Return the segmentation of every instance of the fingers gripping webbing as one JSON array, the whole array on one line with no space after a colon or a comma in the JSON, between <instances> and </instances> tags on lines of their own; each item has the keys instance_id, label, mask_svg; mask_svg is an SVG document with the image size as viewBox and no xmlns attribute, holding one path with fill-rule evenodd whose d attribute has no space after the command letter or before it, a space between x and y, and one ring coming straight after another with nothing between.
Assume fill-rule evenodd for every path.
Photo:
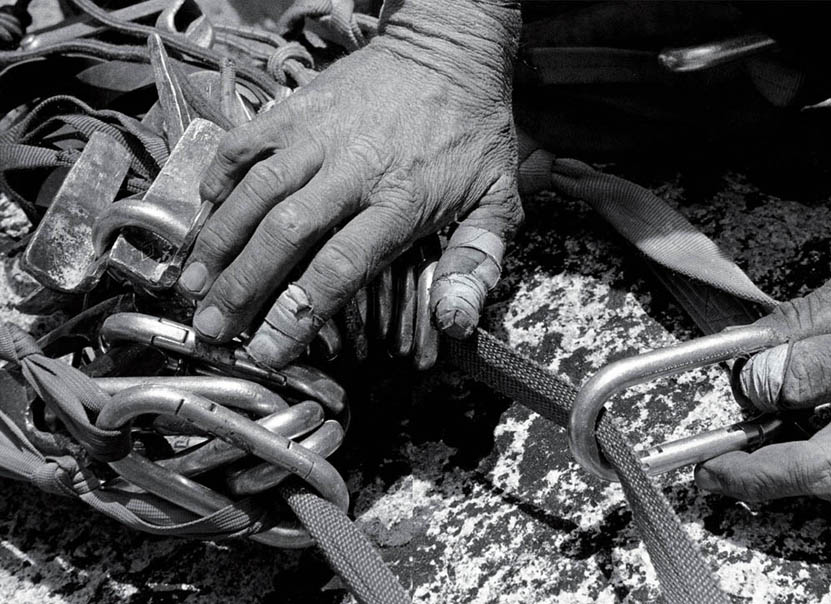
<instances>
[{"instance_id":1,"label":"fingers gripping webbing","mask_svg":"<svg viewBox=\"0 0 831 604\"><path fill-rule=\"evenodd\" d=\"M677 517L663 494L654 487L644 472L633 450L607 417L598 427L597 437L604 454L616 469L640 533L649 553L662 587L663 594L669 603L724 604L727 600L698 550L683 530ZM446 357L474 378L561 426L565 426L576 394L574 388L479 328L473 337L466 340L444 339Z\"/></svg>"}]
</instances>

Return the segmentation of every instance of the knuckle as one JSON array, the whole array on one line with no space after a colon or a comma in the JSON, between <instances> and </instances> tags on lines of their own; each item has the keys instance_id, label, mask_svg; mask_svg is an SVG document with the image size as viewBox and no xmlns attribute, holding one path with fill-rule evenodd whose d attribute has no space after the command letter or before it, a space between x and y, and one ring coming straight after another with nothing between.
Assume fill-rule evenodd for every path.
<instances>
[{"instance_id":1,"label":"knuckle","mask_svg":"<svg viewBox=\"0 0 831 604\"><path fill-rule=\"evenodd\" d=\"M212 299L230 313L236 315L248 310L256 294L260 280L253 276L257 272L239 267L233 267L224 271L216 283L212 292Z\"/></svg>"},{"instance_id":2,"label":"knuckle","mask_svg":"<svg viewBox=\"0 0 831 604\"><path fill-rule=\"evenodd\" d=\"M273 159L270 161L266 161L256 165L251 171L263 190L269 192L273 195L285 191L288 181L285 168L279 160Z\"/></svg>"},{"instance_id":3,"label":"knuckle","mask_svg":"<svg viewBox=\"0 0 831 604\"><path fill-rule=\"evenodd\" d=\"M338 302L346 299L352 291L364 285L368 280L369 267L365 256L357 246L342 242L333 240L319 252L315 262L310 265L319 286L331 300Z\"/></svg>"},{"instance_id":4,"label":"knuckle","mask_svg":"<svg viewBox=\"0 0 831 604\"><path fill-rule=\"evenodd\" d=\"M375 196L372 201L372 210L375 215L380 230L389 235L388 239L394 244L401 244L414 239L419 228L425 221L419 208L411 203L400 203L388 197L379 198Z\"/></svg>"},{"instance_id":5,"label":"knuckle","mask_svg":"<svg viewBox=\"0 0 831 604\"><path fill-rule=\"evenodd\" d=\"M740 464L736 464L717 470L715 474L724 493L730 496L744 501L755 502L765 498L764 494L768 493L766 475L764 471L758 471L749 472Z\"/></svg>"},{"instance_id":6,"label":"knuckle","mask_svg":"<svg viewBox=\"0 0 831 604\"><path fill-rule=\"evenodd\" d=\"M749 502L760 502L770 498L772 494L771 490L765 483L765 481L757 477L747 479L740 479L737 486L737 491L743 500Z\"/></svg>"},{"instance_id":7,"label":"knuckle","mask_svg":"<svg viewBox=\"0 0 831 604\"><path fill-rule=\"evenodd\" d=\"M221 256L232 244L233 240L232 232L227 222L213 219L206 222L197 239L194 249L193 256L200 258Z\"/></svg>"},{"instance_id":8,"label":"knuckle","mask_svg":"<svg viewBox=\"0 0 831 604\"><path fill-rule=\"evenodd\" d=\"M247 138L243 133L238 130L233 130L224 135L217 148L216 157L226 164L234 166L240 163L245 159L249 145L247 143Z\"/></svg>"},{"instance_id":9,"label":"knuckle","mask_svg":"<svg viewBox=\"0 0 831 604\"><path fill-rule=\"evenodd\" d=\"M276 187L279 186L279 176L275 182L274 177L274 173L268 165L264 163L260 163L251 168L239 186L241 195L245 200L258 206L262 206L268 204L271 200Z\"/></svg>"},{"instance_id":10,"label":"knuckle","mask_svg":"<svg viewBox=\"0 0 831 604\"><path fill-rule=\"evenodd\" d=\"M365 176L371 191L380 182L382 178L390 172L390 168L393 162L390 145L381 144L367 136L358 135L350 146L348 152L350 160L354 165L362 167L362 171Z\"/></svg>"},{"instance_id":11,"label":"knuckle","mask_svg":"<svg viewBox=\"0 0 831 604\"><path fill-rule=\"evenodd\" d=\"M526 216L524 207L518 195L513 198L513 202L510 206L510 210L509 223L512 227L517 228L523 224Z\"/></svg>"},{"instance_id":12,"label":"knuckle","mask_svg":"<svg viewBox=\"0 0 831 604\"><path fill-rule=\"evenodd\" d=\"M368 263L366 255L361 247L357 242L342 238L333 240L321 252L321 259L324 266L331 267L337 274L346 275L353 279L359 279L361 283L365 283Z\"/></svg>"},{"instance_id":13,"label":"knuckle","mask_svg":"<svg viewBox=\"0 0 831 604\"><path fill-rule=\"evenodd\" d=\"M258 232L264 240L264 245L271 248L284 249L288 248L288 251L298 251L303 249L305 242L315 235L320 227L313 213L301 204L287 202L276 206L264 219Z\"/></svg>"},{"instance_id":14,"label":"knuckle","mask_svg":"<svg viewBox=\"0 0 831 604\"><path fill-rule=\"evenodd\" d=\"M764 498L763 494L765 491L763 478L758 474L749 475L742 473L738 473L727 471L720 474L719 481L723 486L723 491L730 496L744 501L751 502L759 501Z\"/></svg>"},{"instance_id":15,"label":"knuckle","mask_svg":"<svg viewBox=\"0 0 831 604\"><path fill-rule=\"evenodd\" d=\"M831 451L823 450L816 455L813 463L814 469L806 480L806 492L822 498L829 498L831 495Z\"/></svg>"}]
</instances>

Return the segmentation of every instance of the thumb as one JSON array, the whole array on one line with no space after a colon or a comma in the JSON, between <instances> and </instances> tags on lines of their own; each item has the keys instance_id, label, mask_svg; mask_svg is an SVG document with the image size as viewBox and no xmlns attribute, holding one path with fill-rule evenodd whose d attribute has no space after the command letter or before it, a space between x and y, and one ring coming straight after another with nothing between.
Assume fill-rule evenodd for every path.
<instances>
[{"instance_id":1,"label":"thumb","mask_svg":"<svg viewBox=\"0 0 831 604\"><path fill-rule=\"evenodd\" d=\"M765 411L802 408L816 406L831 390L831 329L831 281L807 295L779 305L773 312L757 321L754 325L772 330L789 343L755 354L738 374L738 383L742 391L758 409Z\"/></svg>"},{"instance_id":2,"label":"thumb","mask_svg":"<svg viewBox=\"0 0 831 604\"><path fill-rule=\"evenodd\" d=\"M471 335L478 323L488 291L496 285L500 276L506 238L512 235L522 221L523 213L514 178L502 177L493 185L474 210L461 222L451 238L437 265L434 279L430 292L430 310L438 329L455 338L464 338Z\"/></svg>"},{"instance_id":3,"label":"thumb","mask_svg":"<svg viewBox=\"0 0 831 604\"><path fill-rule=\"evenodd\" d=\"M819 335L788 344L784 344L756 354L744 365L739 375L739 381L742 391L759 410L764 411L788 410L813 407L827 400L831 392L831 335Z\"/></svg>"}]
</instances>

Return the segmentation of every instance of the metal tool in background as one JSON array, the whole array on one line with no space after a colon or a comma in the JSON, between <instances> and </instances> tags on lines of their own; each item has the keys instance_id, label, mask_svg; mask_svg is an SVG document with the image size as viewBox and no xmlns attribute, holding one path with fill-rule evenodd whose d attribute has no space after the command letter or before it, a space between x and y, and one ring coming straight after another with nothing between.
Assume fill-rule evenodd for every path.
<instances>
[{"instance_id":1,"label":"metal tool in background","mask_svg":"<svg viewBox=\"0 0 831 604\"><path fill-rule=\"evenodd\" d=\"M107 253L108 246L113 243L108 255L108 267L151 291L173 287L181 272L182 265L202 225L209 215L211 204L202 201L199 191L201 177L220 142L223 130L209 121L198 118L192 120L157 177L142 199L131 198L112 204L95 222L92 232L93 243L97 253L102 256ZM142 242L133 243L121 231L128 228L137 230Z\"/></svg>"},{"instance_id":2,"label":"metal tool in background","mask_svg":"<svg viewBox=\"0 0 831 604\"><path fill-rule=\"evenodd\" d=\"M190 109L186 101L177 77L173 72L171 63L160 36L154 33L148 36L147 42L148 52L158 95L158 101L163 117L163 125L168 144L171 149L178 143L191 121Z\"/></svg>"},{"instance_id":3,"label":"metal tool in background","mask_svg":"<svg viewBox=\"0 0 831 604\"><path fill-rule=\"evenodd\" d=\"M670 71L678 73L684 73L700 71L759 55L778 48L777 42L765 34L759 33L740 36L689 47L665 49L658 56L658 61L661 66Z\"/></svg>"},{"instance_id":4,"label":"metal tool in background","mask_svg":"<svg viewBox=\"0 0 831 604\"><path fill-rule=\"evenodd\" d=\"M727 330L680 344L612 362L601 369L585 383L579 391L571 411L568 428L569 445L573 456L586 471L604 480L617 481L616 472L600 452L596 438L596 428L607 401L615 395L635 385L751 354L784 343L784 339L771 330L751 325ZM648 474L657 474L707 460L727 452L761 446L788 433L791 423L785 415L765 415L758 418L653 447L641 454L641 461Z\"/></svg>"},{"instance_id":5,"label":"metal tool in background","mask_svg":"<svg viewBox=\"0 0 831 604\"><path fill-rule=\"evenodd\" d=\"M101 132L96 132L90 138L80 156L72 166L30 241L23 255L23 267L42 284L52 289L72 293L89 291L95 286L106 268L106 262L101 260L93 244L92 233L93 226L112 204L118 194L129 168L131 159L127 150L111 137Z\"/></svg>"}]
</instances>

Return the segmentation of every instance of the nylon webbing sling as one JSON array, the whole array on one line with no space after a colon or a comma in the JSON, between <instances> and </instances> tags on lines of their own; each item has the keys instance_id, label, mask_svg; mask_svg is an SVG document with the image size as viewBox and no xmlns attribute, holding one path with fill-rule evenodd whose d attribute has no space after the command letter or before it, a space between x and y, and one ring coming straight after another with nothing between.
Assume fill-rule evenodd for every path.
<instances>
[{"instance_id":1,"label":"nylon webbing sling","mask_svg":"<svg viewBox=\"0 0 831 604\"><path fill-rule=\"evenodd\" d=\"M553 186L565 194L585 199L645 254L663 266L770 309L776 303L757 289L736 265L722 257L718 248L671 208L644 189L613 176L604 175L575 160L552 160L545 169L534 171L546 189ZM598 425L598 436L603 452L618 471L629 504L669 602L726 602L699 551L683 530L664 496L648 480L630 446L607 418ZM362 602L405 602L409 599L376 552L341 512L307 489L285 487L280 493L313 535L331 563ZM444 345L458 366L476 378L560 425L565 425L574 395L573 388L480 329L473 339L461 342L445 338ZM45 489L53 472L59 493L69 484L76 496L83 477L62 461L40 459L22 442L12 426L2 433L1 446L17 450L18 472ZM209 517L216 532L194 530L200 519L177 517L179 534L202 537L250 534L268 524L262 517L230 520L220 513ZM78 42L30 54L28 58L66 51L146 61L143 48L117 48L101 43ZM111 501L98 509L130 525L126 511L162 523L168 513L137 497L127 505ZM143 38L147 28L114 22L86 0L76 2L96 19L127 35ZM166 40L174 49L205 64L216 66L217 58L210 52ZM252 84L266 90L270 84L257 73L242 72ZM97 122L72 120L81 132L103 127ZM0 64L12 55L0 53ZM83 499L96 489L90 489L79 496ZM28 349L23 357L37 355ZM39 464L48 466L46 471L38 470ZM42 384L46 378L32 376ZM240 501L236 508L246 507Z\"/></svg>"},{"instance_id":2,"label":"nylon webbing sling","mask_svg":"<svg viewBox=\"0 0 831 604\"><path fill-rule=\"evenodd\" d=\"M703 604L728 602L699 551L681 527L680 522L666 499L645 474L632 448L614 427L608 417L599 423L597 436L603 453L616 468L640 534L647 548L661 584L663 594L668 602L682 604L694 603ZM565 426L576 392L571 386L483 330L479 328L474 336L465 341L443 338L444 352L459 368L496 391L522 404L559 426Z\"/></svg>"},{"instance_id":3,"label":"nylon webbing sling","mask_svg":"<svg viewBox=\"0 0 831 604\"><path fill-rule=\"evenodd\" d=\"M26 481L48 492L77 497L98 511L132 528L158 535L216 539L248 536L269 528L272 524L262 506L249 497L207 516L200 517L156 497L112 489L102 490L99 480L72 456L48 457L41 454L7 415L0 410L0 475ZM20 368L26 380L38 394L63 420L75 439L94 455L105 460L115 460L126 455L129 442L126 432L108 432L96 427L90 419L111 399L89 377L62 361L46 357L29 334L14 326L0 322L0 359ZM307 487L289 484L280 487L280 493L313 537L331 565L361 604L407 604L411 599L379 555L378 551L343 512Z\"/></svg>"}]
</instances>

